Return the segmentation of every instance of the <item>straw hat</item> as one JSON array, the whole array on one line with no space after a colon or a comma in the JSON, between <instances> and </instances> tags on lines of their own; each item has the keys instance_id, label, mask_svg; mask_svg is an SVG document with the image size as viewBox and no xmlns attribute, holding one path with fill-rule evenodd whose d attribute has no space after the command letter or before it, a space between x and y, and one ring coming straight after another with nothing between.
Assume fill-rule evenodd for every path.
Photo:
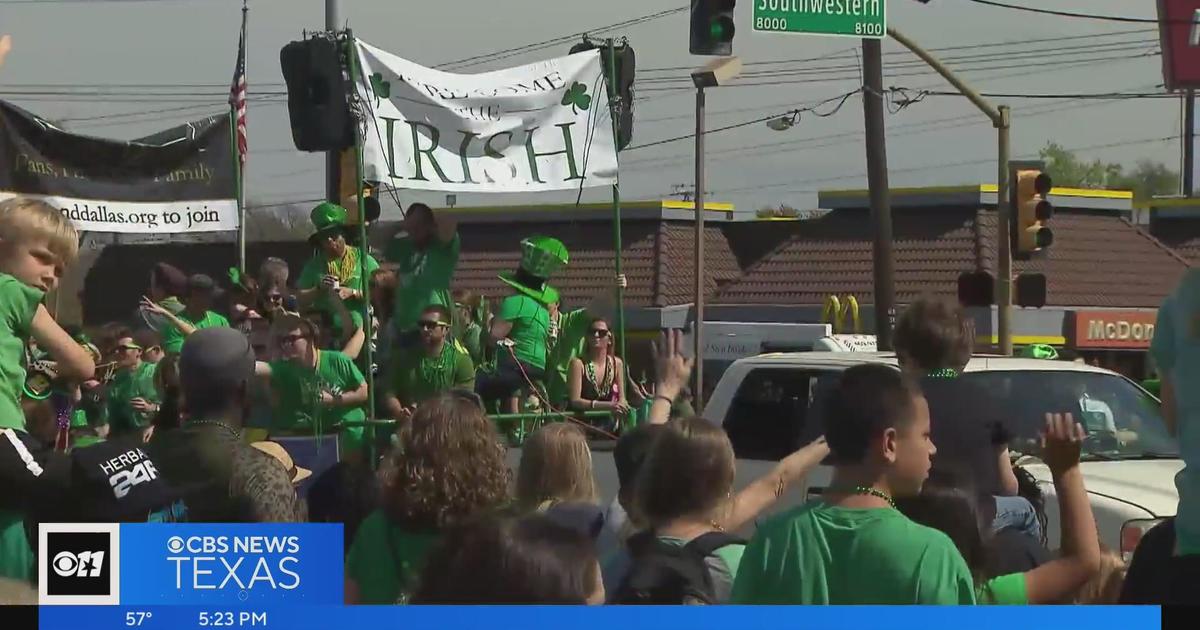
<instances>
[{"instance_id":1,"label":"straw hat","mask_svg":"<svg viewBox=\"0 0 1200 630\"><path fill-rule=\"evenodd\" d=\"M253 442L251 446L276 459L282 464L287 471L290 479L293 484L298 484L312 475L312 471L306 468L298 467L286 449L276 442L268 441Z\"/></svg>"}]
</instances>

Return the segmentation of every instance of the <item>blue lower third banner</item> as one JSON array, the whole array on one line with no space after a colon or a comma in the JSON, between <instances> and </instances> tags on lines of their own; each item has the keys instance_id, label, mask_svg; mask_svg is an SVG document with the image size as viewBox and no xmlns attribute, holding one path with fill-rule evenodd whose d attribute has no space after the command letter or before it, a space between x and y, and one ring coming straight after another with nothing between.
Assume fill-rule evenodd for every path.
<instances>
[{"instance_id":1,"label":"blue lower third banner","mask_svg":"<svg viewBox=\"0 0 1200 630\"><path fill-rule=\"evenodd\" d=\"M1161 626L1161 610L1156 607L1015 607L993 606L965 607L791 607L780 606L578 607L459 606L447 607L400 606L258 606L236 607L207 606L153 607L43 607L40 612L41 630L61 630L135 628L171 630L198 628L271 628L293 630L326 630L334 628L428 628L451 629L485 627L500 630L553 630L621 627L625 630L702 630L808 628L838 629L884 627L890 630L947 630L969 626L973 630L1012 630L1016 628L1087 628L1091 630L1158 630Z\"/></svg>"},{"instance_id":2,"label":"blue lower third banner","mask_svg":"<svg viewBox=\"0 0 1200 630\"><path fill-rule=\"evenodd\" d=\"M158 523L104 524L63 523L39 525L39 603L43 605L206 606L314 605L343 603L343 530L341 524L162 524Z\"/></svg>"}]
</instances>

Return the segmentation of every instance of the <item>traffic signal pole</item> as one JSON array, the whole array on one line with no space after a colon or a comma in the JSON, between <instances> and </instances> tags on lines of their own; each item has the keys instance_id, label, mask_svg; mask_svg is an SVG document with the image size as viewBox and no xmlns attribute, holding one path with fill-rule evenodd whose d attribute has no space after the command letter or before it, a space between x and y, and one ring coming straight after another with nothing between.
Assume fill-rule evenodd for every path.
<instances>
[{"instance_id":1,"label":"traffic signal pole","mask_svg":"<svg viewBox=\"0 0 1200 630\"><path fill-rule=\"evenodd\" d=\"M890 37L907 48L942 76L991 120L998 133L997 225L997 276L996 280L997 330L999 353L1011 356L1013 350L1012 333L1012 295L1013 291L1012 258L1010 231L1011 213L1008 177L1008 164L1010 157L1010 112L1007 106L994 107L935 57L912 40L891 27L886 30Z\"/></svg>"},{"instance_id":2,"label":"traffic signal pole","mask_svg":"<svg viewBox=\"0 0 1200 630\"><path fill-rule=\"evenodd\" d=\"M863 100L866 140L866 152L871 221L873 228L873 253L874 315L877 348L881 351L892 351L892 333L895 319L894 292L894 264L892 244L892 223L886 149L886 133L884 123L881 44L878 39L862 39L864 88Z\"/></svg>"}]
</instances>

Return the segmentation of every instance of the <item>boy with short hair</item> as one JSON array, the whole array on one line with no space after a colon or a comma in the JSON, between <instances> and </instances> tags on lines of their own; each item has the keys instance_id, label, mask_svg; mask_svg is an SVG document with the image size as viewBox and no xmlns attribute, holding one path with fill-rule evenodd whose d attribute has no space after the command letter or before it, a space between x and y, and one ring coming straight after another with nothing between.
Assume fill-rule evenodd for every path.
<instances>
[{"instance_id":1,"label":"boy with short hair","mask_svg":"<svg viewBox=\"0 0 1200 630\"><path fill-rule=\"evenodd\" d=\"M865 365L847 369L829 398L826 436L834 461L834 477L821 498L774 517L759 527L744 553L733 590L734 604L975 604L975 590L971 573L953 542L945 534L913 522L894 508L893 497L918 495L927 476L936 450L931 440L928 406L916 386L889 366Z\"/></svg>"},{"instance_id":2,"label":"boy with short hair","mask_svg":"<svg viewBox=\"0 0 1200 630\"><path fill-rule=\"evenodd\" d=\"M166 319L170 323L161 330L163 350L168 354L179 354L186 338L197 330L215 327L230 327L230 322L222 315L211 310L218 288L212 277L202 274L194 274L187 279L187 294L184 304L184 309L176 313L148 298L143 298L142 308Z\"/></svg>"},{"instance_id":3,"label":"boy with short hair","mask_svg":"<svg viewBox=\"0 0 1200 630\"><path fill-rule=\"evenodd\" d=\"M21 404L22 389L26 379L25 346L31 337L54 359L59 377L79 382L92 378L96 367L89 353L58 325L42 303L45 293L55 288L68 265L74 263L78 250L78 236L73 226L58 210L39 200L17 197L0 202L0 483L6 490L0 494L0 576L27 580L32 578L33 556L24 531L24 515L34 500L43 499L48 493L44 488L68 485L69 466L50 465L57 456L28 434Z\"/></svg>"}]
</instances>

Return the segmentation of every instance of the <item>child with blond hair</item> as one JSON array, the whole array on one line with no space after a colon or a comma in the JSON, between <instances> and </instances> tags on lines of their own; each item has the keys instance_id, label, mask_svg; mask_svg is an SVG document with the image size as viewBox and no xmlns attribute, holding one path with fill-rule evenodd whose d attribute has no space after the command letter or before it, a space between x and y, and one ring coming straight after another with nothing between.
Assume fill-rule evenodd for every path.
<instances>
[{"instance_id":1,"label":"child with blond hair","mask_svg":"<svg viewBox=\"0 0 1200 630\"><path fill-rule=\"evenodd\" d=\"M46 293L55 289L67 267L74 262L78 252L78 233L61 212L42 201L15 196L0 203L0 483L6 490L0 494L0 576L28 580L32 577L33 557L24 530L24 517L36 501L51 499L55 489L66 487L70 471L50 449L28 433L21 404L22 390L26 377L25 343L31 338L55 361L58 377L79 383L93 377L95 368L92 357L54 319L42 303Z\"/></svg>"}]
</instances>

